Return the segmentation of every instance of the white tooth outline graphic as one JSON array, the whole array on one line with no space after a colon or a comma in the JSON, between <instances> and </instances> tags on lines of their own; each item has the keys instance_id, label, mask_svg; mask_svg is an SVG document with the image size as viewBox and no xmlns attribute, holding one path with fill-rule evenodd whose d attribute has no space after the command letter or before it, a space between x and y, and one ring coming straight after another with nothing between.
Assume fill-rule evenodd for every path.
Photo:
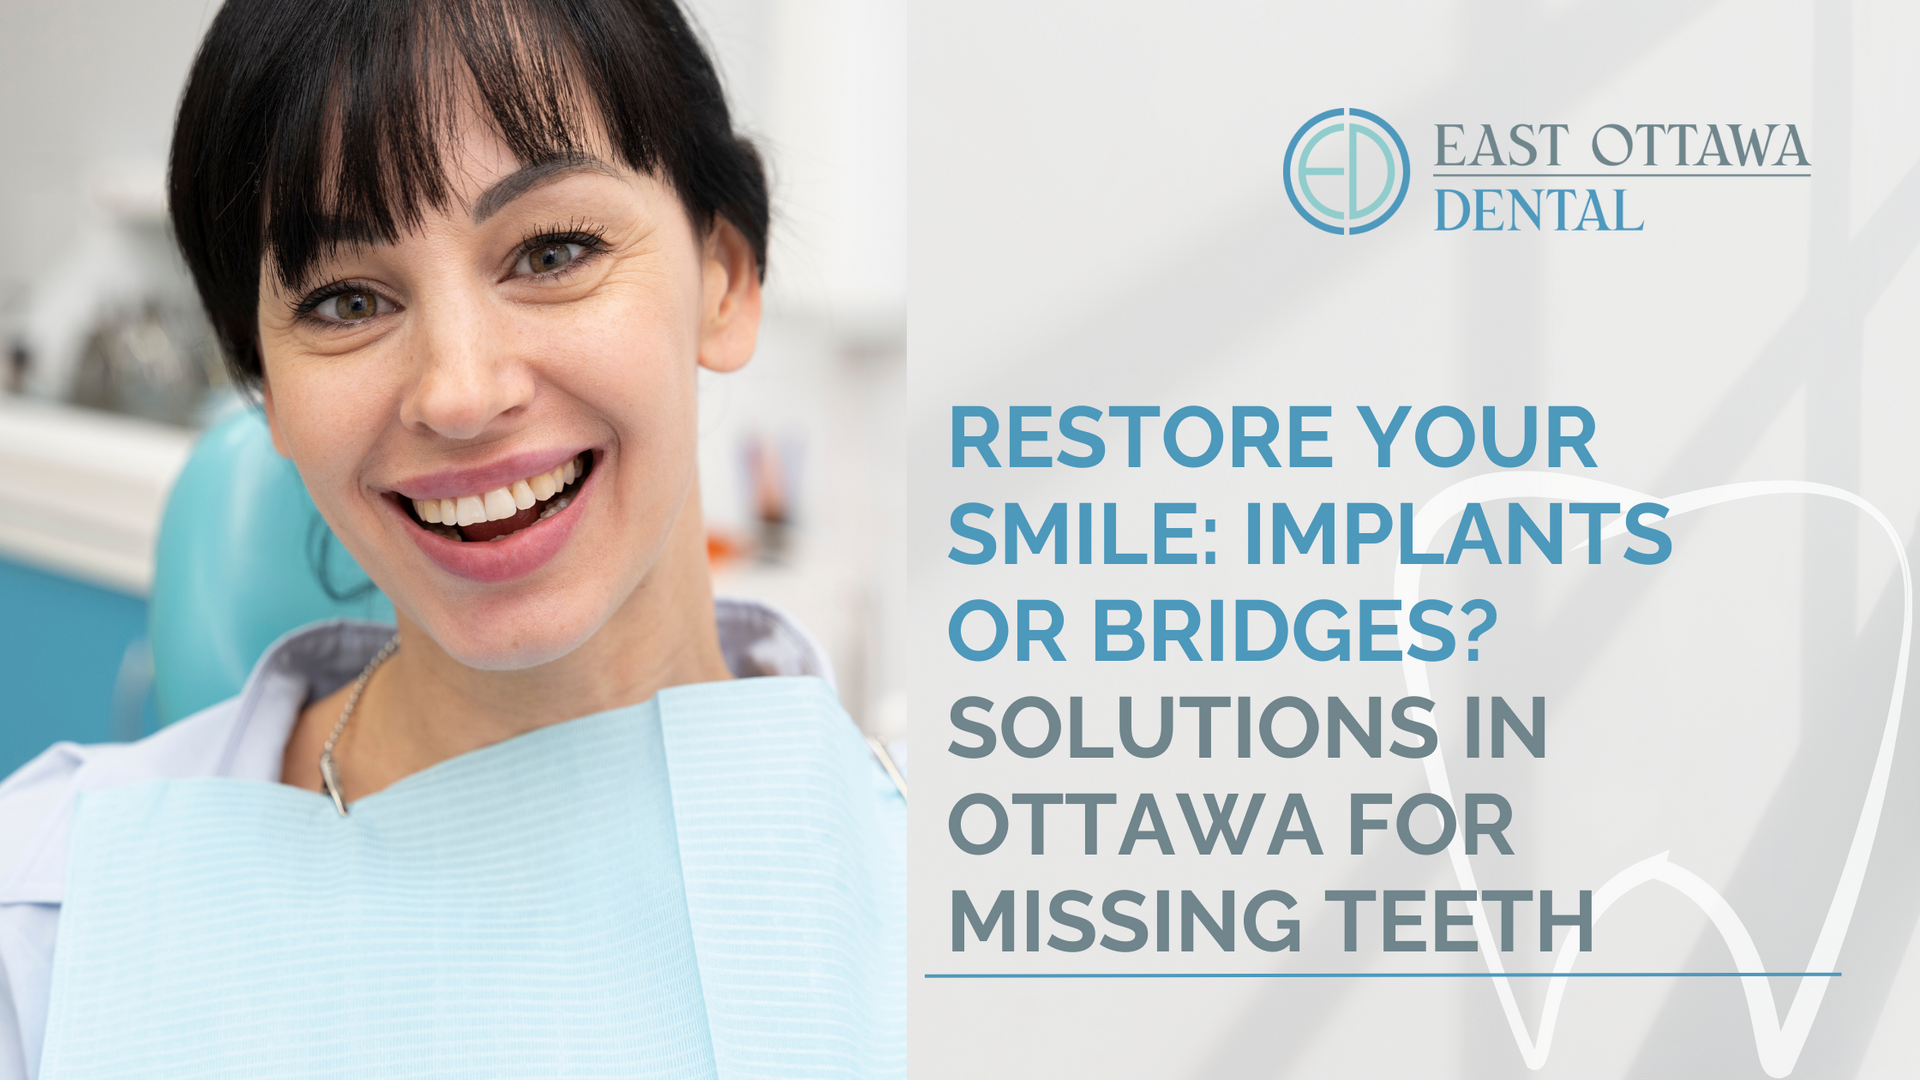
<instances>
[{"instance_id":1,"label":"white tooth outline graphic","mask_svg":"<svg viewBox=\"0 0 1920 1080\"><path fill-rule=\"evenodd\" d=\"M1605 482L1536 472L1502 472L1471 477L1444 489L1421 508L1410 531L1414 551L1425 551L1441 527L1462 512L1466 503L1528 497L1659 503L1669 509L1664 521L1694 510L1766 495L1815 495L1844 501L1870 516L1890 539L1904 583L1902 629L1889 709L1867 793L1830 906L1808 962L1806 972L1833 972L1859 897L1885 801L1907 680L1913 625L1913 579L1900 534L1884 513L1855 493L1834 486L1802 481L1757 481L1698 489L1663 499ZM1742 983L1761 1067L1770 1077L1785 1077L1794 1069L1832 976L1803 976L1782 1023L1759 952L1741 918L1711 884L1672 862L1664 852L1622 869L1594 893L1592 915L1595 925L1612 904L1641 884L1656 880L1673 887L1702 909L1729 947ZM1537 1040L1530 1036L1497 951L1481 951L1514 1038L1529 1070L1546 1065L1569 973L1578 957L1577 935L1569 934L1560 948L1542 1009ZM1419 599L1420 564L1396 567L1394 595L1408 611ZM1423 759L1430 791L1451 803L1453 795L1441 749ZM1430 684L1423 663L1405 656L1401 669L1410 694L1430 698ZM1478 889L1471 866L1460 845L1450 845L1448 853L1460 889ZM1490 941L1494 935L1481 900L1468 904L1477 938ZM1603 529L1603 539L1626 532L1623 518ZM1578 552L1584 541L1569 545Z\"/></svg>"}]
</instances>

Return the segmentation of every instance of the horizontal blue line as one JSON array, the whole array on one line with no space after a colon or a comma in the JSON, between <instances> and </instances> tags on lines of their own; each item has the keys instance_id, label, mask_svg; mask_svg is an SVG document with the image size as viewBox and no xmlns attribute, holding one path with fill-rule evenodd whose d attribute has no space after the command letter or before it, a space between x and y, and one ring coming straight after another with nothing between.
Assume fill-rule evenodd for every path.
<instances>
[{"instance_id":1,"label":"horizontal blue line","mask_svg":"<svg viewBox=\"0 0 1920 1080\"><path fill-rule=\"evenodd\" d=\"M1230 972L1226 973L929 973L922 976L927 979L1172 979L1322 978L1337 979L1360 978L1550 978L1563 974L1551 972ZM1748 973L1733 972L1566 972L1564 978L1727 978L1745 977ZM1841 972L1804 972L1784 971L1751 973L1756 977L1841 977Z\"/></svg>"}]
</instances>

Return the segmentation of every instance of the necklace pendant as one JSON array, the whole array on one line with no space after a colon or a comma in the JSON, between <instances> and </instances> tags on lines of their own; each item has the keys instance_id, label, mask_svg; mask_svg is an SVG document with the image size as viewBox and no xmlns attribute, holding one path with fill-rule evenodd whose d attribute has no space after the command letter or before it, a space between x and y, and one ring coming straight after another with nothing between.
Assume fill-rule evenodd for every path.
<instances>
[{"instance_id":1,"label":"necklace pendant","mask_svg":"<svg viewBox=\"0 0 1920 1080\"><path fill-rule=\"evenodd\" d=\"M400 638L396 633L369 661L355 682L340 715L320 753L319 766L323 786L341 817L348 815L332 751L352 716L355 708L373 673L399 646Z\"/></svg>"},{"instance_id":2,"label":"necklace pendant","mask_svg":"<svg viewBox=\"0 0 1920 1080\"><path fill-rule=\"evenodd\" d=\"M345 817L348 813L343 797L335 763L330 753L322 753L319 765L322 783L340 816Z\"/></svg>"}]
</instances>

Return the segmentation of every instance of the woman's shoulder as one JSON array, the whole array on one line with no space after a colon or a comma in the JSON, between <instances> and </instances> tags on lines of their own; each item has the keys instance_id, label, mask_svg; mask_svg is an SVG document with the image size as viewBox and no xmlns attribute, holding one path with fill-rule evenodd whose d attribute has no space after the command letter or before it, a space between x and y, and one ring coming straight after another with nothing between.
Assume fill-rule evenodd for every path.
<instances>
[{"instance_id":1,"label":"woman's shoulder","mask_svg":"<svg viewBox=\"0 0 1920 1080\"><path fill-rule=\"evenodd\" d=\"M838 688L833 666L826 650L799 621L779 607L765 600L723 596L715 598L716 627L727 668L737 677L770 676L815 676L837 693Z\"/></svg>"},{"instance_id":2,"label":"woman's shoulder","mask_svg":"<svg viewBox=\"0 0 1920 1080\"><path fill-rule=\"evenodd\" d=\"M84 745L71 742L56 743L0 783L0 903L59 903L64 880L66 831L76 796L147 780L218 775L227 762L240 704L238 697L203 711L136 742Z\"/></svg>"},{"instance_id":3,"label":"woman's shoulder","mask_svg":"<svg viewBox=\"0 0 1920 1080\"><path fill-rule=\"evenodd\" d=\"M51 814L63 817L78 794L149 780L217 776L276 781L286 740L299 707L312 694L330 692L356 672L393 631L388 626L334 618L298 628L277 639L258 659L238 694L167 726L136 742L84 745L66 741L55 744L0 783L0 903L8 902L4 887L40 822Z\"/></svg>"},{"instance_id":4,"label":"woman's shoulder","mask_svg":"<svg viewBox=\"0 0 1920 1080\"><path fill-rule=\"evenodd\" d=\"M343 620L331 620L298 629L280 638L260 657L240 693L134 742L87 745L58 742L0 783L0 905L19 903L58 904L63 893L69 821L78 795L149 781L217 776L268 781L278 780L286 738L299 708L310 692L349 663L372 641L391 630Z\"/></svg>"}]
</instances>

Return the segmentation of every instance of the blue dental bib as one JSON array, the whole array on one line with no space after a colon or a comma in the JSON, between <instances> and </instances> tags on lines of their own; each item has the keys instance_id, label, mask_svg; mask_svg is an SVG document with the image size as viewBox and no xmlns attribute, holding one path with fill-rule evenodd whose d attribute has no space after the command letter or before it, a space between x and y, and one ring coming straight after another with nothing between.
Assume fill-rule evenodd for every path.
<instances>
[{"instance_id":1,"label":"blue dental bib","mask_svg":"<svg viewBox=\"0 0 1920 1080\"><path fill-rule=\"evenodd\" d=\"M343 819L324 797L281 785L226 779L160 780L83 797L76 812L41 1076L47 1080L114 1077L879 1077L905 1074L904 803L824 684L809 678L764 678L672 688L647 703L553 726L440 764L355 803Z\"/></svg>"}]
</instances>

